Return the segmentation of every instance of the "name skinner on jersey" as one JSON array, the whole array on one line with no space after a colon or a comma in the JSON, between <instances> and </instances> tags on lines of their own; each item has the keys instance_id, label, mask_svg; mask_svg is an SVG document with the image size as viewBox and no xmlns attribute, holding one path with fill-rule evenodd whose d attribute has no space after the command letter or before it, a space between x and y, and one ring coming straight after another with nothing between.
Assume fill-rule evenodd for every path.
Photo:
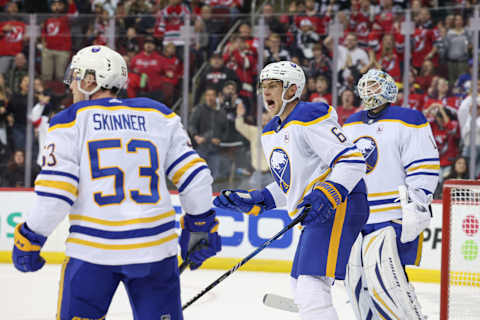
<instances>
[{"instance_id":1,"label":"name skinner on jersey","mask_svg":"<svg viewBox=\"0 0 480 320\"><path fill-rule=\"evenodd\" d=\"M112 114L98 113L94 113L92 118L94 125L94 130L106 130L108 131L123 130L146 131L145 125L146 121L144 116L140 115L130 114Z\"/></svg>"}]
</instances>

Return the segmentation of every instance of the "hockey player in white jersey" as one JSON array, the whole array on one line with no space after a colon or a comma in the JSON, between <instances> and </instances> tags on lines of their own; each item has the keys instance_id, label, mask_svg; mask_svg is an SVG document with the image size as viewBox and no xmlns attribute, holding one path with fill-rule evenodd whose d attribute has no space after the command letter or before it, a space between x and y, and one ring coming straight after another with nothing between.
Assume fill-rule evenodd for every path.
<instances>
[{"instance_id":1,"label":"hockey player in white jersey","mask_svg":"<svg viewBox=\"0 0 480 320\"><path fill-rule=\"evenodd\" d=\"M264 153L275 181L262 190L226 190L214 200L214 204L220 207L236 209L249 214L257 215L264 211L278 207L286 207L292 217L301 213L304 206L311 205L312 209L307 214L302 223L304 227L298 244L291 273L295 300L302 320L339 319L332 303L331 288L334 279L343 279L351 248L357 236L368 218L368 208L365 185L363 179L365 175L365 162L361 153L345 135L338 123L335 109L323 103L307 103L299 100L305 84L305 75L300 66L288 61L270 63L261 72L260 83L265 105L275 116L263 129L262 142Z\"/></svg>"},{"instance_id":2,"label":"hockey player in white jersey","mask_svg":"<svg viewBox=\"0 0 480 320\"><path fill-rule=\"evenodd\" d=\"M405 265L418 265L421 257L423 231L429 224L431 217L430 203L438 181L439 157L429 124L420 111L389 105L396 101L397 87L391 76L381 70L371 69L359 80L357 88L365 109L349 117L344 125L345 134L353 140L364 156L367 164L367 175L365 179L367 185L370 210L370 217L353 247L347 269L347 276L345 281L357 319L397 319L408 320L425 319L415 294L413 286L409 283L404 269Z\"/></svg>"},{"instance_id":3,"label":"hockey player in white jersey","mask_svg":"<svg viewBox=\"0 0 480 320\"><path fill-rule=\"evenodd\" d=\"M18 270L25 272L38 271L46 263L39 253L47 238L67 214L70 222L70 232L66 242L66 259L62 268L56 319L104 319L113 296L120 282L124 284L131 303L133 318L137 320L161 319L182 320L177 254L178 237L175 231L175 213L166 184L167 177L177 186L182 206L186 213L181 219L182 231L180 237L181 255L185 259L189 248L196 240L204 243L201 249L190 254L189 258L196 267L220 250L221 244L217 230L218 222L211 207L212 197L212 177L206 164L191 147L189 139L178 116L161 103L146 98L118 99L115 94L127 83L127 66L122 56L108 47L90 46L79 51L73 58L65 78L73 94L74 104L51 119L46 140L45 164L35 181L35 203L25 222L18 225L14 233L13 263Z\"/></svg>"}]
</instances>

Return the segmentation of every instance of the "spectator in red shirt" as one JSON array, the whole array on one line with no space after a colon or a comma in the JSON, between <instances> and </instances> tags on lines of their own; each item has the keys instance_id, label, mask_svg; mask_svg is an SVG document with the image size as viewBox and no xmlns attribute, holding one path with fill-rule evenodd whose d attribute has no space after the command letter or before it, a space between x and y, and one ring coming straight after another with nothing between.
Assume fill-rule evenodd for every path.
<instances>
[{"instance_id":1,"label":"spectator in red shirt","mask_svg":"<svg viewBox=\"0 0 480 320\"><path fill-rule=\"evenodd\" d=\"M461 98L450 94L449 85L448 81L444 78L439 77L435 79L432 83L431 95L425 99L425 108L427 108L434 103L439 103L446 107L447 107L453 110L458 110L459 107L462 100Z\"/></svg>"},{"instance_id":2,"label":"spectator in red shirt","mask_svg":"<svg viewBox=\"0 0 480 320\"><path fill-rule=\"evenodd\" d=\"M436 74L435 70L435 66L431 60L424 60L422 64L419 74L416 78L416 82L420 85L421 89L425 92L427 92L432 83L433 79Z\"/></svg>"},{"instance_id":3,"label":"spectator in red shirt","mask_svg":"<svg viewBox=\"0 0 480 320\"><path fill-rule=\"evenodd\" d=\"M70 26L68 17L65 13L65 2L62 0L53 0L51 3L51 10L53 14L44 22L42 30L42 60L41 67L43 80L57 80L62 81L66 67L70 58L70 54L72 46Z\"/></svg>"},{"instance_id":4,"label":"spectator in red shirt","mask_svg":"<svg viewBox=\"0 0 480 320\"><path fill-rule=\"evenodd\" d=\"M327 77L323 75L319 75L315 80L315 92L310 95L309 100L309 101L314 102L324 102L330 105L332 102L332 97L330 92L329 91L329 82Z\"/></svg>"},{"instance_id":5,"label":"spectator in red shirt","mask_svg":"<svg viewBox=\"0 0 480 320\"><path fill-rule=\"evenodd\" d=\"M0 23L0 73L4 74L10 67L15 57L18 53L22 52L24 41L26 41L26 24L14 16L19 13L17 2L10 2L6 8L7 16L9 20Z\"/></svg>"},{"instance_id":6,"label":"spectator in red shirt","mask_svg":"<svg viewBox=\"0 0 480 320\"><path fill-rule=\"evenodd\" d=\"M425 27L431 25L430 16L430 11L426 8L422 8L419 12L414 18L415 24L415 29L413 35L412 60L412 64L415 68L420 69L422 64L425 60L431 60L436 67L438 63L437 49L434 43L440 39L438 39L439 35L432 29Z\"/></svg>"},{"instance_id":7,"label":"spectator in red shirt","mask_svg":"<svg viewBox=\"0 0 480 320\"><path fill-rule=\"evenodd\" d=\"M154 31L154 36L159 39L162 39L164 45L167 43L172 42L178 47L183 47L184 41L180 35L180 29L184 24L184 20L186 15L190 14L189 8L179 0L169 0L168 5L162 10L157 13L157 20L155 24Z\"/></svg>"},{"instance_id":8,"label":"spectator in red shirt","mask_svg":"<svg viewBox=\"0 0 480 320\"><path fill-rule=\"evenodd\" d=\"M436 144L438 148L440 161L440 174L439 178L441 179L446 175L447 171L452 164L454 159L459 155L459 149L458 147L460 138L460 134L458 122L452 119L454 114L441 103L433 103L423 112L429 121Z\"/></svg>"},{"instance_id":9,"label":"spectator in red shirt","mask_svg":"<svg viewBox=\"0 0 480 320\"><path fill-rule=\"evenodd\" d=\"M183 66L181 61L176 55L176 46L172 43L168 43L164 45L163 55L161 56L160 71L160 90L162 91L163 97L162 102L168 105L173 105L175 97L175 94L178 88L179 81L182 77L183 71Z\"/></svg>"},{"instance_id":10,"label":"spectator in red shirt","mask_svg":"<svg viewBox=\"0 0 480 320\"><path fill-rule=\"evenodd\" d=\"M162 58L155 50L156 46L155 41L152 36L147 36L144 41L144 50L138 54L133 57L130 64L130 69L134 72L138 74L142 77L147 77L147 91L153 91L160 90L161 86L161 79L160 70L161 66Z\"/></svg>"},{"instance_id":11,"label":"spectator in red shirt","mask_svg":"<svg viewBox=\"0 0 480 320\"><path fill-rule=\"evenodd\" d=\"M141 79L140 75L136 73L132 70L129 70L128 75L128 79L126 91L128 99L129 98L133 98L139 96L141 89ZM123 57L124 58L127 65L127 66L130 65L130 57L128 54L124 54Z\"/></svg>"},{"instance_id":12,"label":"spectator in red shirt","mask_svg":"<svg viewBox=\"0 0 480 320\"><path fill-rule=\"evenodd\" d=\"M354 105L355 99L354 93L353 91L349 89L345 89L341 94L341 105L336 108L337 113L338 117L338 121L340 125L343 125L346 120L347 120L349 116L358 111L358 107Z\"/></svg>"},{"instance_id":13,"label":"spectator in red shirt","mask_svg":"<svg viewBox=\"0 0 480 320\"><path fill-rule=\"evenodd\" d=\"M417 71L413 68L411 68L409 74L409 90L408 101L406 107L412 109L420 111L422 110L424 104L425 96L421 90L419 84L415 82L416 77L415 76ZM398 94L397 99L396 105L403 106L404 97L403 90L404 89L400 89Z\"/></svg>"},{"instance_id":14,"label":"spectator in red shirt","mask_svg":"<svg viewBox=\"0 0 480 320\"><path fill-rule=\"evenodd\" d=\"M392 76L396 82L402 82L401 76L400 59L396 52L395 47L394 36L391 34L384 34L382 41L381 49L376 56L376 60L380 66L382 70L383 70Z\"/></svg>"}]
</instances>

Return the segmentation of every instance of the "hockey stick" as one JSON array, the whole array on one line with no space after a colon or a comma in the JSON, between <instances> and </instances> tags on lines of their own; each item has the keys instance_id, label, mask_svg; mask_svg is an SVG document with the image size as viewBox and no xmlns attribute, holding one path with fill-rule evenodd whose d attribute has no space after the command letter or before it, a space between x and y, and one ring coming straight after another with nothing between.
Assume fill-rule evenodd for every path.
<instances>
[{"instance_id":1,"label":"hockey stick","mask_svg":"<svg viewBox=\"0 0 480 320\"><path fill-rule=\"evenodd\" d=\"M292 298L285 297L274 294L268 293L264 295L263 300L263 304L270 307L290 312L294 312L295 313L299 312L298 306L297 306Z\"/></svg>"},{"instance_id":2,"label":"hockey stick","mask_svg":"<svg viewBox=\"0 0 480 320\"><path fill-rule=\"evenodd\" d=\"M188 251L186 260L182 262L182 263L179 267L179 274L182 274L185 269L192 263L190 259L189 258L191 253L199 249L203 246L204 246L205 241L204 240L200 240Z\"/></svg>"},{"instance_id":3,"label":"hockey stick","mask_svg":"<svg viewBox=\"0 0 480 320\"><path fill-rule=\"evenodd\" d=\"M270 239L266 241L259 247L242 260L216 280L209 285L184 305L183 304L182 310L184 310L213 288L238 269L251 259L277 239L289 230L302 221L308 212L311 208L311 206L305 206L305 208L300 215L299 215L293 220L285 227Z\"/></svg>"}]
</instances>

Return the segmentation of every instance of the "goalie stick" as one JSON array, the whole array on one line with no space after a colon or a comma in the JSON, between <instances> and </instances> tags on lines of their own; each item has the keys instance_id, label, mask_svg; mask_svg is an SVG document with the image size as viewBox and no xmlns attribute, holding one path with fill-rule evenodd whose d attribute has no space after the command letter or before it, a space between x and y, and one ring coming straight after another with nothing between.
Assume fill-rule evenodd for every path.
<instances>
[{"instance_id":1,"label":"goalie stick","mask_svg":"<svg viewBox=\"0 0 480 320\"><path fill-rule=\"evenodd\" d=\"M299 312L298 306L297 306L292 298L289 298L281 296L274 294L268 293L264 295L263 300L263 304L270 307L290 312L297 313Z\"/></svg>"},{"instance_id":2,"label":"goalie stick","mask_svg":"<svg viewBox=\"0 0 480 320\"><path fill-rule=\"evenodd\" d=\"M270 239L266 241L259 247L221 276L209 285L184 305L183 304L182 310L184 310L217 285L221 282L226 278L237 270L260 252L285 233L303 220L310 209L312 209L310 205L304 207L304 209L300 215L299 215L285 227Z\"/></svg>"}]
</instances>

